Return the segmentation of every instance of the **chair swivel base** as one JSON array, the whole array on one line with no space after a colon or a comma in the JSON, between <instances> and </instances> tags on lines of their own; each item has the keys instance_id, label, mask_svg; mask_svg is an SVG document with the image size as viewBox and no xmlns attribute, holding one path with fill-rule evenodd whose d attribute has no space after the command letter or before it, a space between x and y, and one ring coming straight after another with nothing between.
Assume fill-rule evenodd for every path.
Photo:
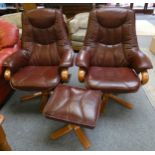
<instances>
[{"instance_id":1,"label":"chair swivel base","mask_svg":"<svg viewBox=\"0 0 155 155\"><path fill-rule=\"evenodd\" d=\"M59 129L53 133L52 132L51 138L55 140L56 139L57 139L70 132L73 130L75 132L81 143L85 149L88 149L90 146L91 145L89 140L83 131L80 126L75 125L71 124L69 124L64 127L60 129Z\"/></svg>"},{"instance_id":2,"label":"chair swivel base","mask_svg":"<svg viewBox=\"0 0 155 155\"><path fill-rule=\"evenodd\" d=\"M104 94L103 96L103 100L101 108L101 112L103 112L106 106L107 105L110 98L116 101L116 102L129 109L133 109L134 105L124 100L119 98L116 96L112 94Z\"/></svg>"},{"instance_id":3,"label":"chair swivel base","mask_svg":"<svg viewBox=\"0 0 155 155\"><path fill-rule=\"evenodd\" d=\"M41 96L41 103L40 108L40 112L42 112L48 100L50 94L52 94L52 92L47 91L43 91L41 92L37 92L33 94L21 97L21 101L25 101L30 100L37 97Z\"/></svg>"}]
</instances>

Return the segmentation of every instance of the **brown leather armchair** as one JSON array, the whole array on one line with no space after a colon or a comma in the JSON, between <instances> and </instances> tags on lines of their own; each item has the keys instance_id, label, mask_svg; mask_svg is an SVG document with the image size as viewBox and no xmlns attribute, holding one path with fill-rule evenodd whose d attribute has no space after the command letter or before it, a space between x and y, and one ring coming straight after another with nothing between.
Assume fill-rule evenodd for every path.
<instances>
[{"instance_id":1,"label":"brown leather armchair","mask_svg":"<svg viewBox=\"0 0 155 155\"><path fill-rule=\"evenodd\" d=\"M76 65L79 66L79 70L78 74L80 82L85 82L87 88L91 89L102 90L104 95L103 100L103 105L102 110L107 103L110 97L131 110L133 108L132 104L121 99L111 94L112 93L123 93L136 92L140 86L146 83L149 79L147 69L151 69L152 65L150 61L146 55L142 52L140 50L138 46L136 34L135 29L135 15L133 11L129 9L121 8L102 8L94 10L90 13L88 28L83 47L76 59ZM141 73L141 81L138 75L139 75Z\"/></svg>"},{"instance_id":2,"label":"brown leather armchair","mask_svg":"<svg viewBox=\"0 0 155 155\"><path fill-rule=\"evenodd\" d=\"M38 92L30 96L23 97L22 100L26 100L38 96L42 95L42 104L41 109L43 108L48 98L49 92L52 90L61 82L67 81L69 77L68 68L72 66L73 60L73 52L66 32L65 25L62 14L59 10L50 9L46 9L36 9L24 12L22 15L22 25L23 29L22 38L22 50L14 54L6 59L3 65L6 69L5 74L5 79L9 80L12 87L16 89L27 90L34 90Z\"/></svg>"}]
</instances>

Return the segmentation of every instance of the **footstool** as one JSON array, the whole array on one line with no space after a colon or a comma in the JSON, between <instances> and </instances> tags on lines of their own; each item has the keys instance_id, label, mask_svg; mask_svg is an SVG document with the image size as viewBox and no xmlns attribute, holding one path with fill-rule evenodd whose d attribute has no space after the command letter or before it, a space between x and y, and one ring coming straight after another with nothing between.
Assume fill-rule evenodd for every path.
<instances>
[{"instance_id":1,"label":"footstool","mask_svg":"<svg viewBox=\"0 0 155 155\"><path fill-rule=\"evenodd\" d=\"M79 88L75 88L70 86L64 85L60 84L62 85L58 85L53 94L49 99L43 111L43 115L48 118L51 119L56 119L56 120L68 122L69 124L62 128L52 133L51 137L52 139L56 139L68 133L72 130L75 131L76 134L80 141L86 149L90 146L90 142L82 130L81 127L82 126L90 128L94 128L96 126L96 122L99 116L102 100L101 95L102 97L102 93L100 91L92 90L88 90Z\"/></svg>"}]
</instances>

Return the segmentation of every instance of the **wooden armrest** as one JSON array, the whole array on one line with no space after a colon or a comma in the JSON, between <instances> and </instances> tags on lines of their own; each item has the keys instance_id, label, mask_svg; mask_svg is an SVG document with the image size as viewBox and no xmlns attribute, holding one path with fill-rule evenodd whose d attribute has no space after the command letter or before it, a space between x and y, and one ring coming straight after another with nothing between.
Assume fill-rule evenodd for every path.
<instances>
[{"instance_id":1,"label":"wooden armrest","mask_svg":"<svg viewBox=\"0 0 155 155\"><path fill-rule=\"evenodd\" d=\"M7 68L4 73L4 76L5 80L9 81L11 78L11 70L8 68Z\"/></svg>"},{"instance_id":2,"label":"wooden armrest","mask_svg":"<svg viewBox=\"0 0 155 155\"><path fill-rule=\"evenodd\" d=\"M0 126L2 124L4 120L4 116L0 114Z\"/></svg>"},{"instance_id":3,"label":"wooden armrest","mask_svg":"<svg viewBox=\"0 0 155 155\"><path fill-rule=\"evenodd\" d=\"M67 82L69 79L69 74L68 69L64 68L66 69L62 69L61 72L61 79L63 82Z\"/></svg>"},{"instance_id":4,"label":"wooden armrest","mask_svg":"<svg viewBox=\"0 0 155 155\"><path fill-rule=\"evenodd\" d=\"M78 78L80 82L84 82L86 74L86 71L84 69L80 68L79 69L78 74Z\"/></svg>"},{"instance_id":5,"label":"wooden armrest","mask_svg":"<svg viewBox=\"0 0 155 155\"><path fill-rule=\"evenodd\" d=\"M141 72L141 83L142 85L146 84L149 80L149 75L147 71L148 70Z\"/></svg>"}]
</instances>

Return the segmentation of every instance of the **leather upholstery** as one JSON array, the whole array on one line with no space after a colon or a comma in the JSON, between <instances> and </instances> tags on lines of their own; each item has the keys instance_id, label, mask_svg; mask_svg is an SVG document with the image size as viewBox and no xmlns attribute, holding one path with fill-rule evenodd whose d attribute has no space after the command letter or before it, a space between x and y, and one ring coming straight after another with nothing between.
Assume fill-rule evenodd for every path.
<instances>
[{"instance_id":1,"label":"leather upholstery","mask_svg":"<svg viewBox=\"0 0 155 155\"><path fill-rule=\"evenodd\" d=\"M129 68L125 67L121 67L117 68L113 67L109 68L110 67L90 67L89 72L88 70L88 75L86 79L86 87L98 90L98 89L105 93L112 93L110 92L116 93L120 93L133 92L137 91L140 85L140 81L137 74L132 70Z\"/></svg>"},{"instance_id":2,"label":"leather upholstery","mask_svg":"<svg viewBox=\"0 0 155 155\"><path fill-rule=\"evenodd\" d=\"M75 124L82 125L92 128L95 127L97 119L98 119L100 113L100 109L101 103L102 102L101 97L102 93L99 91L88 90L77 88L72 87L64 85L59 85L54 91L53 95L50 98L43 111L43 113L47 118L59 120L64 121Z\"/></svg>"},{"instance_id":3,"label":"leather upholstery","mask_svg":"<svg viewBox=\"0 0 155 155\"><path fill-rule=\"evenodd\" d=\"M132 85L132 80L134 79L136 84L134 91L138 88L137 84L140 85L139 80L136 80L136 78L128 78L133 74L132 77L137 77L134 72L130 71L125 73L128 74L123 78L123 73L121 72L121 68L129 68L134 70L137 74L147 69L151 69L152 65L150 61L146 55L140 51L138 46L136 34L135 29L135 15L133 11L129 9L121 8L114 8L109 7L103 8L93 10L90 15L87 33L85 38L84 45L76 59L76 65L80 67L85 69L88 73L87 83L90 88L95 88L103 86L103 92L107 87L111 91L116 91L118 86L118 81L122 80L122 83L127 80L131 86L131 87L126 86L126 88L123 86L121 91L126 91L127 88L129 92L133 90ZM96 73L92 73L92 66L104 68L102 71L103 75L99 75L97 78L96 75L93 75L93 81L91 81L92 74L101 74L94 71ZM114 79L109 77L114 76L112 72L116 66L118 72L122 75L122 77L118 76ZM105 77L106 75L110 79L109 83ZM114 83L115 88L110 86ZM105 86L105 82L108 82L108 83L106 87ZM104 79L100 80L98 79L99 77ZM106 72L104 72L106 67Z\"/></svg>"},{"instance_id":4,"label":"leather upholstery","mask_svg":"<svg viewBox=\"0 0 155 155\"><path fill-rule=\"evenodd\" d=\"M25 12L22 15L22 24L23 29L22 38L22 50L18 53L15 54L10 57L4 62L4 66L10 68L13 72L17 72L19 70L19 73L15 74L15 77L11 81L12 85L19 88L20 87L18 81L19 80L16 75L20 75L20 78L25 78L25 76L24 71L18 69L28 66L41 66L40 68L40 75L47 71L42 66L51 66L51 72L54 71L54 74L57 73L59 77L59 71L63 68L67 68L71 66L72 66L73 60L73 52L66 32L64 20L62 14L59 10L51 9L46 9L42 8L44 9L36 9ZM31 87L38 88L32 84L31 78L32 79L37 77L33 74L30 75L35 77L27 78L26 79L30 81L25 81L25 85L21 85L21 89L29 87L33 88ZM49 83L44 85L44 88L47 89L47 85L51 88L55 87L56 86L55 81L58 84L60 80L57 79L60 79L56 76L55 76L57 80L53 79L55 82L51 82L52 78ZM54 65L57 70L58 71L53 70L52 68ZM43 84L42 86L38 86L38 87L43 89ZM26 72L28 72L27 69Z\"/></svg>"}]
</instances>

